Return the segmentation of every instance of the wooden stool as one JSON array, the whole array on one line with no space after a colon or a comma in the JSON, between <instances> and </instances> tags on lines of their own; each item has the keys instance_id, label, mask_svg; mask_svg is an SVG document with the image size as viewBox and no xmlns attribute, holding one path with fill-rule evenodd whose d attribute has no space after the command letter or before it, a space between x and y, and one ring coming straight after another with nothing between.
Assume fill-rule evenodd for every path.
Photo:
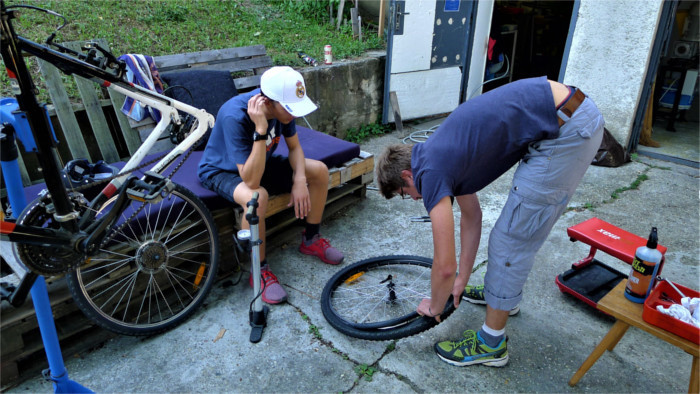
<instances>
[{"instance_id":1,"label":"wooden stool","mask_svg":"<svg viewBox=\"0 0 700 394\"><path fill-rule=\"evenodd\" d=\"M689 393L697 393L699 389L698 372L700 365L698 361L700 346L694 343L663 329L650 324L642 319L643 304L637 304L629 301L623 296L626 281L622 281L597 303L597 308L611 315L617 320L609 331L584 362L568 383L573 387L600 357L606 350L612 351L629 327L633 326L643 330L679 348L693 356L689 388Z\"/></svg>"}]
</instances>

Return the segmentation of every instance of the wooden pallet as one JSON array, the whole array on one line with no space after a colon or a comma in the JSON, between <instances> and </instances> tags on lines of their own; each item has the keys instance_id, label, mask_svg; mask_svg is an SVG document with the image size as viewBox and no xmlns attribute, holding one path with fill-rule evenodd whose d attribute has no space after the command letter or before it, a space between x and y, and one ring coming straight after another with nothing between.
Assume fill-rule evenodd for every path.
<instances>
[{"instance_id":1,"label":"wooden pallet","mask_svg":"<svg viewBox=\"0 0 700 394\"><path fill-rule=\"evenodd\" d=\"M6 303L2 304L0 324L0 390L6 390L29 378L37 376L48 366L32 302L29 298L20 308L14 308ZM64 358L66 359L94 349L116 335L95 325L91 320L84 316L72 299L64 280L60 277L48 278L47 283L51 305ZM361 152L361 156L329 171L329 190L326 207L324 211L324 219L365 197L366 187L373 179L374 156L366 152ZM248 263L248 257L237 252L231 239L240 227L242 209L226 208L212 212L218 229L221 249L219 280L232 276L241 268L236 262ZM293 210L286 206L289 200L289 195L272 196L266 217L267 231L268 236L278 232L299 220L294 217ZM4 247L3 259L12 259Z\"/></svg>"}]
</instances>

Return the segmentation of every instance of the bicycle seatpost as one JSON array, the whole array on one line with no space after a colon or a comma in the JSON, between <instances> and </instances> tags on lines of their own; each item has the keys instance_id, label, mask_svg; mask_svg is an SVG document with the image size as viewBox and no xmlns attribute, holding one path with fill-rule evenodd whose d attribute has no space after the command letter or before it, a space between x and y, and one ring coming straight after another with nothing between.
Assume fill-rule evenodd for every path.
<instances>
[{"instance_id":1,"label":"bicycle seatpost","mask_svg":"<svg viewBox=\"0 0 700 394\"><path fill-rule=\"evenodd\" d=\"M258 201L259 196L258 192L254 192L252 198L247 204L246 219L250 226L251 263L251 267L253 280L253 288L254 300L252 309L249 314L250 324L252 328L250 338L251 343L256 343L261 340L263 330L266 325L266 319L269 308L262 303L261 290L260 257L260 245L262 242L259 237L259 216L257 215Z\"/></svg>"}]
</instances>

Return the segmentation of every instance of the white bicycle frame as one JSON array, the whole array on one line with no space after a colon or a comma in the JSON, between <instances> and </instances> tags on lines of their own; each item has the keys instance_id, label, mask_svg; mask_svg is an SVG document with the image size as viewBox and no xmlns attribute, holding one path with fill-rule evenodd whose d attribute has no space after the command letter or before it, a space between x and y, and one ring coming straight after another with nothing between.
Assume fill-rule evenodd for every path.
<instances>
[{"instance_id":1,"label":"white bicycle frame","mask_svg":"<svg viewBox=\"0 0 700 394\"><path fill-rule=\"evenodd\" d=\"M111 184L117 191L132 170L142 161L157 141L163 132L171 122L179 125L181 121L177 110L182 111L195 117L197 121L195 130L188 135L184 140L177 145L157 163L149 171L161 174L176 158L184 153L203 136L207 129L214 126L214 117L203 109L199 109L136 85L130 84L130 88L136 89L135 91L116 84L102 83L108 88L139 101L143 104L159 110L161 114L161 119L141 145L128 161L119 174L123 175L112 180Z\"/></svg>"}]
</instances>

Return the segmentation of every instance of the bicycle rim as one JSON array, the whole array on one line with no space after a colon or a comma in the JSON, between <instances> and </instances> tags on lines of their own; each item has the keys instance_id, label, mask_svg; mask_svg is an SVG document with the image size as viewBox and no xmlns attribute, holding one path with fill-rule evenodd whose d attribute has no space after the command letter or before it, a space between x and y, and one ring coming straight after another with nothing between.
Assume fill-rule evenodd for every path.
<instances>
[{"instance_id":1,"label":"bicycle rim","mask_svg":"<svg viewBox=\"0 0 700 394\"><path fill-rule=\"evenodd\" d=\"M83 265L67 276L68 286L77 304L84 313L104 328L121 334L134 335L150 335L167 330L181 323L201 305L216 279L219 253L218 234L212 217L204 204L192 192L177 184L172 193L158 203L149 204L133 219L124 225L116 235ZM131 215L140 204L132 200L114 228L119 228ZM97 217L107 211L113 200L109 200L102 208Z\"/></svg>"},{"instance_id":2,"label":"bicycle rim","mask_svg":"<svg viewBox=\"0 0 700 394\"><path fill-rule=\"evenodd\" d=\"M336 273L325 286L321 297L322 309L325 318L336 330L353 337L371 340L386 340L407 337L429 329L438 324L435 319L419 316L415 311L422 298L430 298L430 277L432 260L424 257L414 256L382 256L361 261L351 265ZM455 308L451 305L443 312L443 319L450 315Z\"/></svg>"}]
</instances>

